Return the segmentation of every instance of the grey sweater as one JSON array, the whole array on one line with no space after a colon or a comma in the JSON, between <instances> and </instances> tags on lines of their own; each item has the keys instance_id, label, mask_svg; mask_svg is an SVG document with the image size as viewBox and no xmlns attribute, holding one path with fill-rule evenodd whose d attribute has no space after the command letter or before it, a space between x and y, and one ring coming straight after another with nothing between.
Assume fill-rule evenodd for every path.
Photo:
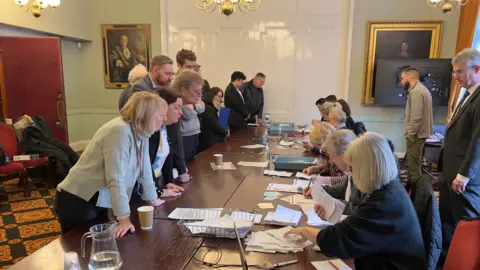
<instances>
[{"instance_id":1,"label":"grey sweater","mask_svg":"<svg viewBox=\"0 0 480 270\"><path fill-rule=\"evenodd\" d=\"M56 187L59 191L63 190L79 197L87 201L89 201L96 192L100 192L97 202L97 206L107 208L112 208L114 215L119 219L127 218L130 214L129 202L135 182L141 183L143 187L142 199L147 201L156 199L157 195L152 177L150 160L149 155L149 134L139 135L136 142L130 123L125 122L121 117L117 117L107 123L98 130L76 164L70 171L66 178ZM140 182L140 171L136 147L135 144L139 146L141 141L143 141L142 151L143 155L142 161L143 165L143 180Z\"/></svg>"},{"instance_id":2,"label":"grey sweater","mask_svg":"<svg viewBox=\"0 0 480 270\"><path fill-rule=\"evenodd\" d=\"M202 101L201 103L197 104L194 109L189 108L188 105L183 105L182 108L183 115L180 120L180 124L182 136L190 136L198 134L201 132L200 125L200 121L198 117L198 115L203 113L205 110L205 105Z\"/></svg>"}]
</instances>

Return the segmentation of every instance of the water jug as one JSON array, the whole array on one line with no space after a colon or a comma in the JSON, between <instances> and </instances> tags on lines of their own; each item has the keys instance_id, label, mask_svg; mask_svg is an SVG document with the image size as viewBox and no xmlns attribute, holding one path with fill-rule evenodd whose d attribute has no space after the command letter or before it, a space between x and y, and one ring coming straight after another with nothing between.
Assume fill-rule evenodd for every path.
<instances>
[{"instance_id":1,"label":"water jug","mask_svg":"<svg viewBox=\"0 0 480 270\"><path fill-rule=\"evenodd\" d=\"M81 243L81 248L82 256L86 258L85 249L86 238L92 238L92 246L88 269L91 270L113 270L120 269L122 262L118 249L114 235L114 231L117 226L117 222L108 222L110 223L99 224L91 227L89 231L82 236Z\"/></svg>"}]
</instances>

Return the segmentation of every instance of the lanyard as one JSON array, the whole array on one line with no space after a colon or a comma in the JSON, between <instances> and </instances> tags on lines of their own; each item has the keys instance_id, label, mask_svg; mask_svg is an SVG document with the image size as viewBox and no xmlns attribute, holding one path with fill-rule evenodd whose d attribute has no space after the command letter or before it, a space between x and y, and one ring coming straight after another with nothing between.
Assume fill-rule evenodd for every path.
<instances>
[{"instance_id":1,"label":"lanyard","mask_svg":"<svg viewBox=\"0 0 480 270\"><path fill-rule=\"evenodd\" d=\"M138 147L137 142L137 136L132 124L132 129L134 136L134 137L135 142L134 143L137 156L137 160L139 164L140 172L140 178L139 176L140 181L142 181L144 176L143 156L143 139L140 143L140 147Z\"/></svg>"}]
</instances>

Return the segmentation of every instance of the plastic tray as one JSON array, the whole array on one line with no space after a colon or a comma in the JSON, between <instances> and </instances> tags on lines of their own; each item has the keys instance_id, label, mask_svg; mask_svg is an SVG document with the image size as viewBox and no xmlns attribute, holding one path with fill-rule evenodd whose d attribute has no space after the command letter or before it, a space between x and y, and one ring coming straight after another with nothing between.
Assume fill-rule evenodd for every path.
<instances>
[{"instance_id":1,"label":"plastic tray","mask_svg":"<svg viewBox=\"0 0 480 270\"><path fill-rule=\"evenodd\" d=\"M282 156L275 156L273 162L275 166L275 170L295 170L300 171L306 168L317 164L317 158L311 157L304 157Z\"/></svg>"}]
</instances>

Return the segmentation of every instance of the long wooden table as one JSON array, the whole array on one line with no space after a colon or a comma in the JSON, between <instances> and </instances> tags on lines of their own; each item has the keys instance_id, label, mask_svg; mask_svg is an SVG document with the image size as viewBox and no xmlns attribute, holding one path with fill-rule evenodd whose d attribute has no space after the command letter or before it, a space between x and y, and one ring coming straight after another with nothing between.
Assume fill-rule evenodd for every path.
<instances>
[{"instance_id":1,"label":"long wooden table","mask_svg":"<svg viewBox=\"0 0 480 270\"><path fill-rule=\"evenodd\" d=\"M199 154L188 165L189 172L192 177L192 181L184 185L186 191L179 197L168 199L163 206L156 208L154 215L154 228L150 231L144 231L140 229L136 208L146 203L137 199L132 199L131 206L132 213L131 218L137 230L134 234L129 234L116 241L123 261L122 269L200 269L199 265L195 263L194 256L200 260L207 250L199 247L215 245L220 247L222 251L221 264L240 264L238 244L235 240L221 239L203 239L199 237L187 237L182 234L176 220L170 220L166 217L177 207L204 208L216 208L254 210L260 213L267 212L257 207L257 203L262 202L266 187L270 182L283 183L291 183L292 179L263 177L263 168L254 168L238 166L238 161L264 161L264 155L262 150L241 148L242 145L262 143L263 128L251 128L234 134L224 143L219 143ZM78 252L82 269L87 269L90 252L91 242L87 240L86 259L81 256L80 248L81 236L86 232L92 224L85 224L62 236L21 261L10 268L14 270L27 269L51 270L63 269L63 259L66 252ZM252 252L247 252L247 259L249 264L263 264L266 260L275 263L298 259L299 263L281 269L315 269L310 262L327 259L323 254L312 250L311 246L304 251L294 254L268 254ZM230 171L213 171L210 165L216 152L224 155L224 161L234 163L238 170ZM270 153L274 155L294 155L298 156L311 155L300 148L280 148L271 142ZM274 228L269 226L255 225L252 230L256 231ZM210 261L215 259L218 254L210 253L204 258ZM285 202L276 199L273 204L283 204L287 206ZM302 223L306 222L304 216Z\"/></svg>"}]
</instances>

